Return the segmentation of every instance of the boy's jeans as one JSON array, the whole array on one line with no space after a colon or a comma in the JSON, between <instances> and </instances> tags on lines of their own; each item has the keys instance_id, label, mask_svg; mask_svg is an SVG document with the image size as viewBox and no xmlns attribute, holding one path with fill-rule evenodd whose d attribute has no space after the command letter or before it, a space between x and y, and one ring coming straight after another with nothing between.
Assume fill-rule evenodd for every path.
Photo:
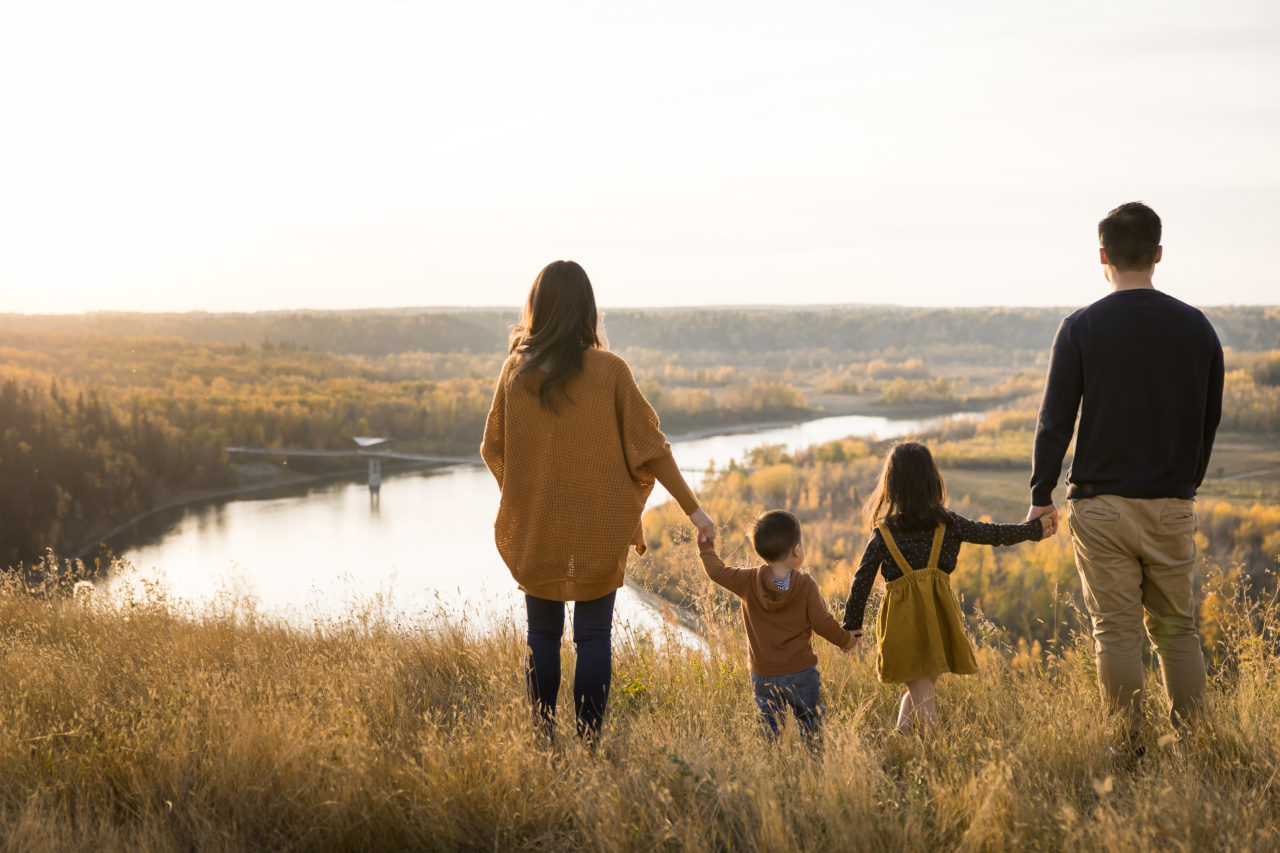
<instances>
[{"instance_id":1,"label":"boy's jeans","mask_svg":"<svg viewBox=\"0 0 1280 853\"><path fill-rule=\"evenodd\" d=\"M1107 707L1124 712L1132 736L1140 732L1144 669L1142 664L1143 628L1155 647L1175 723L1188 723L1200 709L1206 689L1206 674L1196 622L1193 581L1196 558L1195 532L1198 524L1191 499L1134 499L1106 495L1072 501L1068 520L1085 601L1092 619L1100 687Z\"/></svg>"},{"instance_id":2,"label":"boy's jeans","mask_svg":"<svg viewBox=\"0 0 1280 853\"><path fill-rule=\"evenodd\" d=\"M820 703L820 677L816 665L795 674L776 676L763 676L751 673L754 695L759 712L759 718L764 735L772 741L778 737L786 715L787 706L794 711L802 737L811 748L815 747L820 733L823 709Z\"/></svg>"}]
</instances>

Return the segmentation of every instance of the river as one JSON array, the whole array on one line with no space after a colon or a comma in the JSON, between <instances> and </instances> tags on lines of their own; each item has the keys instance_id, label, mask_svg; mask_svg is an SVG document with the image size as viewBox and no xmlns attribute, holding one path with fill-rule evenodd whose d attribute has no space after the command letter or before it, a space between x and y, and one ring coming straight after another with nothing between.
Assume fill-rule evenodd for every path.
<instances>
[{"instance_id":1,"label":"river","mask_svg":"<svg viewBox=\"0 0 1280 853\"><path fill-rule=\"evenodd\" d=\"M104 594L113 599L163 597L178 608L200 611L252 607L256 612L300 626L321 625L373 617L414 625L444 618L483 630L508 621L523 625L522 598L493 545L492 524L500 497L494 479L482 465L461 465L386 475L376 500L363 482L324 482L157 513L111 542L127 567L110 573ZM760 444L782 444L793 450L851 435L894 437L922 430L944 418L901 420L856 415L823 418L785 426L677 440L672 445L675 458L695 489L709 466L722 467ZM618 593L618 628L646 632L665 624L662 615L626 586ZM658 486L648 506L667 500L669 496Z\"/></svg>"}]
</instances>

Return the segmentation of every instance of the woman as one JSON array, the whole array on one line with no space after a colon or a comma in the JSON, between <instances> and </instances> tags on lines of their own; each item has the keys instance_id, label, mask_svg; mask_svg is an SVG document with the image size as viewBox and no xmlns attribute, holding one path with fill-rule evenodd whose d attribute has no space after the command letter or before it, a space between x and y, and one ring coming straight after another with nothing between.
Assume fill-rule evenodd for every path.
<instances>
[{"instance_id":1,"label":"woman","mask_svg":"<svg viewBox=\"0 0 1280 853\"><path fill-rule=\"evenodd\" d=\"M714 523L698 504L675 463L656 414L639 389L625 361L603 348L592 285L581 265L571 261L555 261L541 271L530 290L520 322L513 328L509 356L502 367L480 453L498 482L502 496L494 530L497 548L526 597L529 655L526 678L529 695L548 735L552 732L560 678L560 646L564 622L564 602L575 601L573 638L578 651L573 691L578 733L593 743L600 730L611 681L611 624L616 591L623 583L629 548L646 549L639 520L656 477L676 500L703 537L714 538Z\"/></svg>"}]
</instances>

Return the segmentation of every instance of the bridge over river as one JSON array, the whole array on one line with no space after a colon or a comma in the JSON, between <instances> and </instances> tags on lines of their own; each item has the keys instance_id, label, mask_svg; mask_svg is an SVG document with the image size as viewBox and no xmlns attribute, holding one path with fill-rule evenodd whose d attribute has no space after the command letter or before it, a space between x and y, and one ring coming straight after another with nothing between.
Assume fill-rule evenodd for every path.
<instances>
[{"instance_id":1,"label":"bridge over river","mask_svg":"<svg viewBox=\"0 0 1280 853\"><path fill-rule=\"evenodd\" d=\"M387 501L372 500L370 491L344 477L317 478L308 484L263 483L261 488L228 490L225 495L173 504L144 523L120 530L111 540L112 549L132 569L111 572L102 595L108 600L141 601L158 588L174 602L189 602L194 608L225 607L229 595L246 595L262 613L310 631L318 624L352 625L353 614L378 612L406 625L445 619L473 630L523 628L525 602L495 546L493 526L500 502L499 486L477 458L445 454L395 453L396 442L359 451L348 435L342 439L347 450L301 451L305 453L344 454L365 473L357 457L410 457L390 464L423 469L401 475L383 471ZM694 491L703 488L708 470L722 470L730 460L748 461L751 450L763 444L783 444L790 453L851 435L893 437L927 428L934 420L895 421L869 416L839 416L736 433L730 431L672 438L672 450ZM619 591L617 637L667 629L661 616L629 586ZM247 446L231 451L235 461L303 461L292 449ZM668 496L659 483L649 501L652 507L665 502Z\"/></svg>"},{"instance_id":2,"label":"bridge over river","mask_svg":"<svg viewBox=\"0 0 1280 853\"><path fill-rule=\"evenodd\" d=\"M311 450L260 448L235 445L226 447L227 453L248 456L332 458L363 458L369 461L369 488L375 495L379 492L381 484L381 460L386 459L434 464L480 464L482 460L478 454L470 456L410 453L388 450L384 445L392 439L380 438L355 437L354 441L358 447L348 450ZM680 467L685 474L703 475L706 469Z\"/></svg>"},{"instance_id":3,"label":"bridge over river","mask_svg":"<svg viewBox=\"0 0 1280 853\"><path fill-rule=\"evenodd\" d=\"M332 458L361 458L369 460L369 490L376 494L380 489L382 477L381 464L384 459L435 464L474 464L481 461L479 455L467 456L409 453L390 450L384 446L390 439L385 438L355 437L357 447L350 450L307 450L251 447L235 445L225 448L229 454L249 456Z\"/></svg>"}]
</instances>

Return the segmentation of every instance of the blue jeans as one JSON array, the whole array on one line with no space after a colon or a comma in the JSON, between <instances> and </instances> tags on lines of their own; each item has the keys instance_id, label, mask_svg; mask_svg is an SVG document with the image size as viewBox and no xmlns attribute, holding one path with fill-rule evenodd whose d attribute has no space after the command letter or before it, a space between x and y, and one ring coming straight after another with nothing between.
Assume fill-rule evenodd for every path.
<instances>
[{"instance_id":1,"label":"blue jeans","mask_svg":"<svg viewBox=\"0 0 1280 853\"><path fill-rule=\"evenodd\" d=\"M759 720L766 739L774 740L778 737L789 706L795 714L800 733L808 746L816 747L820 733L823 709L820 703L820 678L816 664L798 673L778 676L751 675L755 699L759 713Z\"/></svg>"},{"instance_id":2,"label":"blue jeans","mask_svg":"<svg viewBox=\"0 0 1280 853\"><path fill-rule=\"evenodd\" d=\"M616 591L596 600L576 602L573 609L573 638L577 651L573 690L578 734L592 740L599 734L611 684L611 629ZM535 711L546 734L552 734L561 676L560 648L564 627L565 602L542 599L526 594L528 625L527 640L529 651L526 673L526 686Z\"/></svg>"}]
</instances>

